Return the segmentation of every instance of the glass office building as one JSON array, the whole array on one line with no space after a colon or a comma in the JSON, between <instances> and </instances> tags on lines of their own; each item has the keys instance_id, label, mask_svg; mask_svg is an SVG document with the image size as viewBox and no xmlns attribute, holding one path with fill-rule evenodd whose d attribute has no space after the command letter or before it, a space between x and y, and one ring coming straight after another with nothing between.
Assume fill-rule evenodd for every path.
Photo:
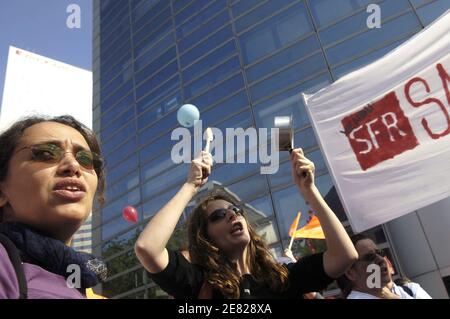
<instances>
[{"instance_id":1,"label":"glass office building","mask_svg":"<svg viewBox=\"0 0 450 319\"><path fill-rule=\"evenodd\" d=\"M71 245L75 250L90 253L92 253L92 220L90 216L74 235L72 239Z\"/></svg>"},{"instance_id":2,"label":"glass office building","mask_svg":"<svg viewBox=\"0 0 450 319\"><path fill-rule=\"evenodd\" d=\"M316 184L345 226L351 231L338 199L300 97L301 92L313 92L331 83L347 73L380 57L411 37L450 8L449 0L158 0L96 0L94 4L94 128L101 138L107 163L107 202L103 207L96 205L92 219L93 237L93 252L106 258L111 277L102 286L102 293L108 297L123 298L157 298L166 296L147 276L134 255L133 243L146 223L178 189L186 177L189 164L174 164L171 158L172 147L178 142L171 140L171 132L178 127L176 112L181 105L189 103L199 107L204 127L231 128L271 128L276 115L294 115L295 146L304 148L306 156L316 163ZM260 163L218 163L214 168L208 188L221 187L238 195L253 210L252 221L266 238L275 256L279 256L289 242L288 229L298 211L303 212L301 224L306 221L308 208L292 182L287 154L280 154L280 171L271 175L260 174ZM398 263L384 225L366 232ZM381 28L368 29L366 21L370 14L366 10L370 3L379 5L382 19ZM175 249L184 243L184 222L190 213L188 207L170 244ZM139 211L139 222L133 225L122 218L122 208L128 205L134 205ZM307 252L309 248L300 241L293 246L297 252ZM247 158L256 150L250 149L246 151ZM314 240L317 250L323 244Z\"/></svg>"}]
</instances>

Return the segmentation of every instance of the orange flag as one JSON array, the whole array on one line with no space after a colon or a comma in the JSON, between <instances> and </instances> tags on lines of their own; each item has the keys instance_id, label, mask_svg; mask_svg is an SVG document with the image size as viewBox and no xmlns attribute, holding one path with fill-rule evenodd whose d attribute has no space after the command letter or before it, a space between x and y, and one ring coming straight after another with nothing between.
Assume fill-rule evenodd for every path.
<instances>
[{"instance_id":1,"label":"orange flag","mask_svg":"<svg viewBox=\"0 0 450 319\"><path fill-rule=\"evenodd\" d=\"M289 236L292 237L295 231L296 232L297 230L299 221L301 216L301 212L298 212L298 213L296 217L292 223L289 230Z\"/></svg>"},{"instance_id":2,"label":"orange flag","mask_svg":"<svg viewBox=\"0 0 450 319\"><path fill-rule=\"evenodd\" d=\"M313 215L310 220L305 226L298 230L294 233L295 238L308 238L321 239L325 239L325 236L321 227L320 222L317 216Z\"/></svg>"}]
</instances>

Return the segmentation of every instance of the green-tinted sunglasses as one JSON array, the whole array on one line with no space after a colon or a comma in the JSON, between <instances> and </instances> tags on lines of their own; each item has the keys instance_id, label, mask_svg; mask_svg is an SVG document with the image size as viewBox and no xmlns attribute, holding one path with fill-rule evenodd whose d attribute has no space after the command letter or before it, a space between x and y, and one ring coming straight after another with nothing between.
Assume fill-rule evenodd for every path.
<instances>
[{"instance_id":1,"label":"green-tinted sunglasses","mask_svg":"<svg viewBox=\"0 0 450 319\"><path fill-rule=\"evenodd\" d=\"M60 161L67 152L59 146L51 143L43 143L29 146L21 148L19 151L26 149L30 149L32 154L32 160L37 162L56 163ZM102 169L104 164L104 160L97 154L93 152L86 150L78 150L74 155L78 163L84 168L91 170L94 169L97 173Z\"/></svg>"}]
</instances>

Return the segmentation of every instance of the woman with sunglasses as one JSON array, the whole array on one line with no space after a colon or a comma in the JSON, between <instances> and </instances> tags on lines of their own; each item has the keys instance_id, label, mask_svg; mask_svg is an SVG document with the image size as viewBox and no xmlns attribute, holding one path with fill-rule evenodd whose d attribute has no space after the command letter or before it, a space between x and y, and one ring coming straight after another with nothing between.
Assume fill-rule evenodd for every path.
<instances>
[{"instance_id":1,"label":"woman with sunglasses","mask_svg":"<svg viewBox=\"0 0 450 319\"><path fill-rule=\"evenodd\" d=\"M348 299L431 299L427 292L418 284L410 282L403 285L396 285L393 281L392 275L394 271L391 263L385 254L383 250L378 249L374 241L362 234L357 234L350 237L359 255L358 259L347 272L336 281L342 292L342 297Z\"/></svg>"},{"instance_id":2,"label":"woman with sunglasses","mask_svg":"<svg viewBox=\"0 0 450 319\"><path fill-rule=\"evenodd\" d=\"M326 252L302 258L299 262L285 265L278 264L271 254L264 240L257 234L248 221L244 211L235 199L224 194L212 195L203 200L191 214L188 229L188 245L190 262L179 252L167 250L166 246L186 206L206 182L211 171L212 159L210 153L202 152L200 157L192 161L187 180L178 192L150 221L136 242L135 249L138 258L158 285L170 295L176 298L301 298L304 293L321 290L347 270L358 256L342 225L324 201L314 183L314 164L305 157L301 149L294 149L291 154L293 178L303 197L316 212L326 236L328 248Z\"/></svg>"},{"instance_id":3,"label":"woman with sunglasses","mask_svg":"<svg viewBox=\"0 0 450 319\"><path fill-rule=\"evenodd\" d=\"M70 116L61 116L52 118L32 117L17 122L0 135L0 298L85 298L85 289L95 286L106 274L106 269L101 261L89 254L77 252L69 247L74 234L86 220L91 212L95 194L100 202L103 202L104 179L104 171L99 144L93 132Z\"/></svg>"}]
</instances>

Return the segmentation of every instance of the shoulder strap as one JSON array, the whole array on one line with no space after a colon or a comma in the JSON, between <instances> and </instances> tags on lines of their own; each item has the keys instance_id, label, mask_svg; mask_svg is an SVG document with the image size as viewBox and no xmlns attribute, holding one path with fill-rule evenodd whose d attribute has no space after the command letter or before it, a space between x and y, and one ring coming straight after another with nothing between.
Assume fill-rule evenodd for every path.
<instances>
[{"instance_id":1,"label":"shoulder strap","mask_svg":"<svg viewBox=\"0 0 450 319\"><path fill-rule=\"evenodd\" d=\"M20 252L14 244L8 237L1 233L0 234L0 242L5 248L7 252L16 274L18 280L19 290L20 296L19 294L19 299L27 299L28 290L27 289L27 283L20 254Z\"/></svg>"},{"instance_id":2,"label":"shoulder strap","mask_svg":"<svg viewBox=\"0 0 450 319\"><path fill-rule=\"evenodd\" d=\"M412 289L405 285L401 285L403 286L400 286L407 294L414 298L414 295Z\"/></svg>"}]
</instances>

